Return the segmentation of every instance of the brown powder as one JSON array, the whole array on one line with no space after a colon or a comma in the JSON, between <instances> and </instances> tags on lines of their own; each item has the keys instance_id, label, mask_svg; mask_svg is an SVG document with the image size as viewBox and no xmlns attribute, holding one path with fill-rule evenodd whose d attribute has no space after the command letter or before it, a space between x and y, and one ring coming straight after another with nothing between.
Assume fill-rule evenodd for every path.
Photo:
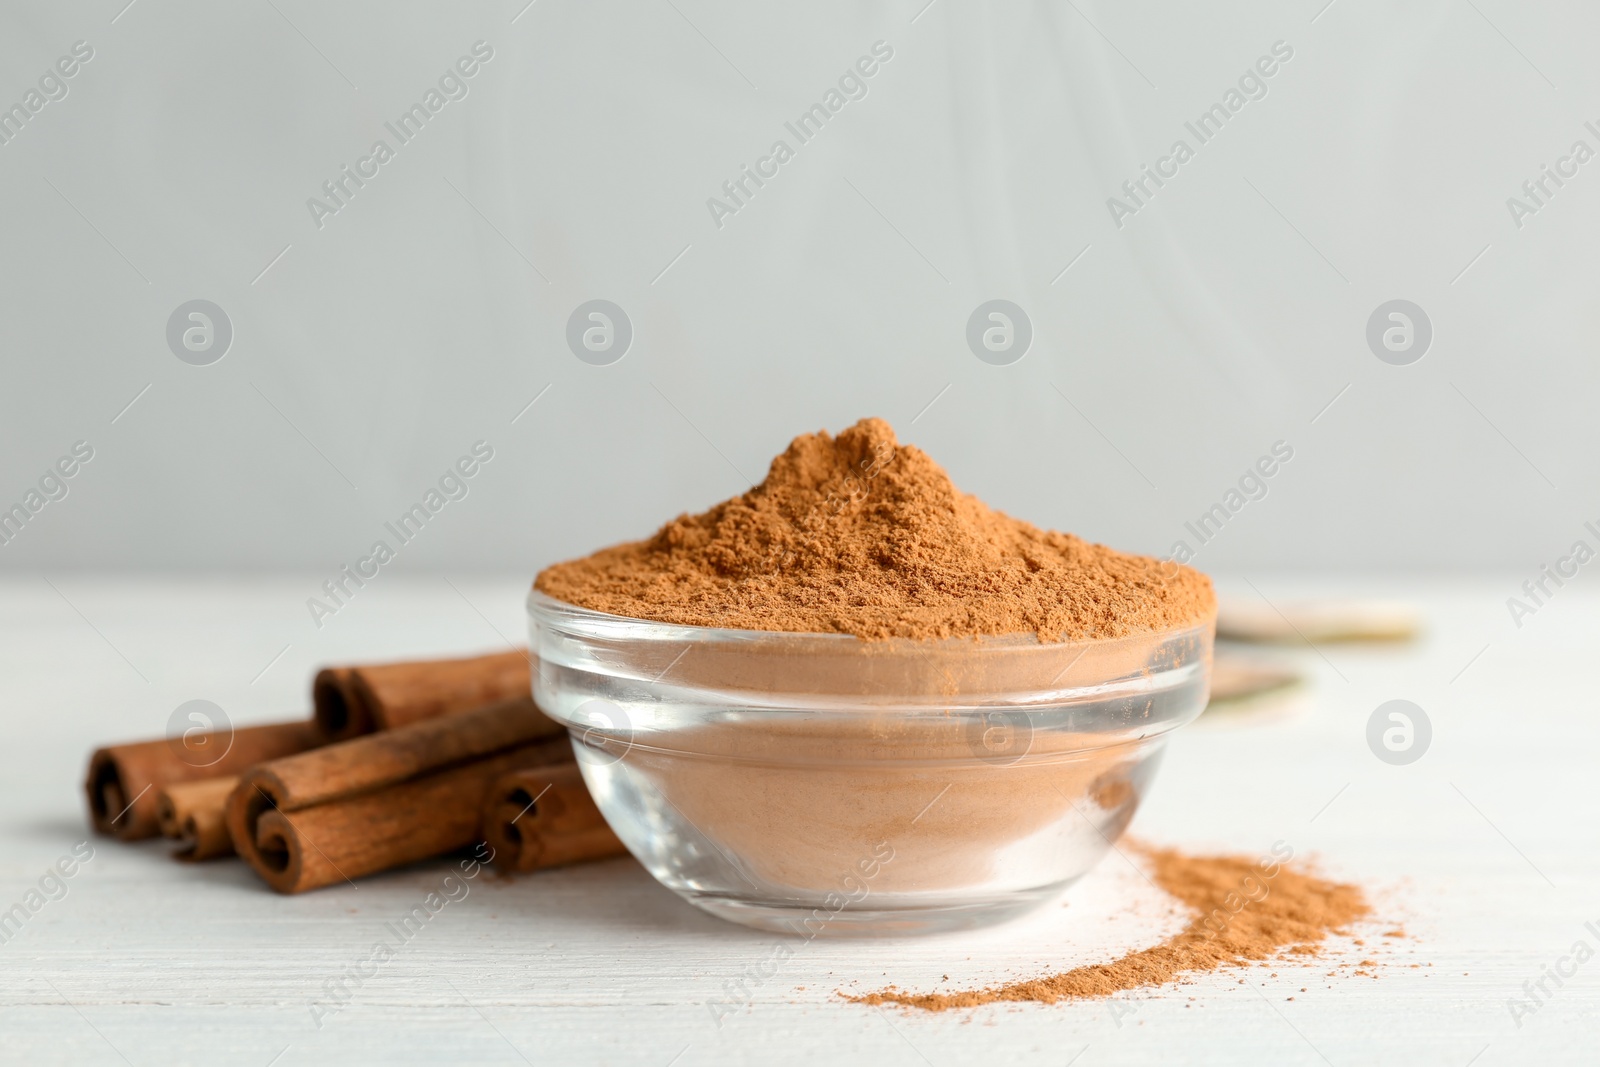
<instances>
[{"instance_id":1,"label":"brown powder","mask_svg":"<svg viewBox=\"0 0 1600 1067\"><path fill-rule=\"evenodd\" d=\"M534 584L544 594L591 610L674 624L772 631L845 633L872 640L898 637L920 639L1033 633L1043 642L1091 640L1166 630L1203 620L1216 610L1210 580L1187 567L1121 552L1009 517L954 487L947 473L918 448L899 445L888 423L866 418L834 437L825 432L797 437L772 463L763 483L698 515L678 517L645 541L626 543L544 569Z\"/></svg>"},{"instance_id":2,"label":"brown powder","mask_svg":"<svg viewBox=\"0 0 1600 1067\"><path fill-rule=\"evenodd\" d=\"M1040 730L1032 739L1025 759L996 765L973 757L969 739L959 724L888 714L859 721L711 725L678 734L672 744L695 755L640 745L628 753L630 773L670 797L674 810L720 849L739 857L749 876L787 896L818 902L856 868L858 860L887 844L894 858L875 873L864 910L886 901L931 903L1078 876L1099 858L1100 833L1114 840L1131 820L1155 766L1141 761L1149 752L1128 744L1082 751L1083 737ZM1063 856L1078 860L1076 868L1063 869Z\"/></svg>"},{"instance_id":3,"label":"brown powder","mask_svg":"<svg viewBox=\"0 0 1600 1067\"><path fill-rule=\"evenodd\" d=\"M1173 849L1146 849L1152 877L1159 886L1192 909L1194 917L1183 931L1151 948L1134 952L1108 963L1080 967L1046 977L954 993L910 993L891 988L845 999L870 1005L893 1004L936 1011L1007 1001L1056 1002L1060 1000L1103 997L1129 990L1171 984L1186 975L1286 956L1315 954L1329 935L1371 915L1371 908L1361 887L1334 882L1266 860L1257 861L1235 856L1187 856ZM1374 961L1362 960L1362 967L1374 966Z\"/></svg>"}]
</instances>

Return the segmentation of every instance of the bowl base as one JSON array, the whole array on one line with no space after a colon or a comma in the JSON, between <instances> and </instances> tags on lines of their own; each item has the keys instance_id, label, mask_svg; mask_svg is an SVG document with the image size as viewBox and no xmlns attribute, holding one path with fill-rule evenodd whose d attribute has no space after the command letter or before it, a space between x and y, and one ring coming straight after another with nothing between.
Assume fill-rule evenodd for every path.
<instances>
[{"instance_id":1,"label":"bowl base","mask_svg":"<svg viewBox=\"0 0 1600 1067\"><path fill-rule=\"evenodd\" d=\"M686 900L710 914L741 925L809 940L816 937L888 937L955 932L990 926L1015 919L1058 897L1069 883L1060 883L1029 890L1008 892L1003 898L943 904L894 903L876 900L873 907L847 903L839 909L736 898L727 895L679 891Z\"/></svg>"}]
</instances>

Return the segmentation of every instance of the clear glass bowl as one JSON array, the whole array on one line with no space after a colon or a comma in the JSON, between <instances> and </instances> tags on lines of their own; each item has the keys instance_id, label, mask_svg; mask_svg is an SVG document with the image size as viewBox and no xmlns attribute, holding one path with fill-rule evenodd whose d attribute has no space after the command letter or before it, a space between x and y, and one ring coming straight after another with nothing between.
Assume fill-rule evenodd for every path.
<instances>
[{"instance_id":1,"label":"clear glass bowl","mask_svg":"<svg viewBox=\"0 0 1600 1067\"><path fill-rule=\"evenodd\" d=\"M1156 770L1167 733L1200 715L1207 698L1214 620L1167 632L1093 642L1042 644L1031 636L970 640L866 642L846 635L782 633L670 625L597 613L534 593L528 599L536 702L570 729L585 779L602 813L627 847L658 880L696 906L737 923L804 936L945 931L1004 921L1042 904L1090 869L1127 827Z\"/></svg>"}]
</instances>

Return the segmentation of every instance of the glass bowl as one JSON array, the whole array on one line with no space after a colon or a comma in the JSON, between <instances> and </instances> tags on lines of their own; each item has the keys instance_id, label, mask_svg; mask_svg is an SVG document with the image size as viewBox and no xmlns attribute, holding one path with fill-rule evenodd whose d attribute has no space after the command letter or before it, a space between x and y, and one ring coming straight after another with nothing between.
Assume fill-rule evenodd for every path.
<instances>
[{"instance_id":1,"label":"glass bowl","mask_svg":"<svg viewBox=\"0 0 1600 1067\"><path fill-rule=\"evenodd\" d=\"M1168 732L1198 717L1207 700L1214 617L1171 631L1089 642L1042 644L1033 637L868 642L846 635L735 630L664 624L589 611L534 592L528 600L536 702L571 731L584 778L601 812L626 846L661 883L707 912L746 925L805 936L947 931L1004 921L1050 900L1092 867L1125 829L1155 774Z\"/></svg>"}]
</instances>

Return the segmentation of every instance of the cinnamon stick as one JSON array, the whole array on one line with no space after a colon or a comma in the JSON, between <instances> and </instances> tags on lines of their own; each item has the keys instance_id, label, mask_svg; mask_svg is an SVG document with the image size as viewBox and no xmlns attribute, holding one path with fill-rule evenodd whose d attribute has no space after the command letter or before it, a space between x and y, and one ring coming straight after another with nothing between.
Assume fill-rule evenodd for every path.
<instances>
[{"instance_id":1,"label":"cinnamon stick","mask_svg":"<svg viewBox=\"0 0 1600 1067\"><path fill-rule=\"evenodd\" d=\"M313 679L312 689L313 719L328 740L343 740L372 731L372 715L356 705L359 699L354 691L354 669L347 667L328 667L318 671Z\"/></svg>"},{"instance_id":2,"label":"cinnamon stick","mask_svg":"<svg viewBox=\"0 0 1600 1067\"><path fill-rule=\"evenodd\" d=\"M163 739L104 747L92 753L85 785L92 822L97 831L130 841L151 837L159 832L158 793L163 788L177 783L231 776L254 764L301 752L323 741L313 722L300 721L209 732L195 737ZM222 751L225 755L202 764L193 753Z\"/></svg>"},{"instance_id":3,"label":"cinnamon stick","mask_svg":"<svg viewBox=\"0 0 1600 1067\"><path fill-rule=\"evenodd\" d=\"M330 739L341 740L525 696L531 692L530 656L524 649L467 658L401 662L362 666L325 668L317 674L313 686L314 715L320 727Z\"/></svg>"},{"instance_id":4,"label":"cinnamon stick","mask_svg":"<svg viewBox=\"0 0 1600 1067\"><path fill-rule=\"evenodd\" d=\"M178 841L179 847L173 854L175 858L187 861L198 861L234 855L235 851L224 818L226 802L237 783L237 775L219 778L170 784L160 792L158 803L160 829L163 834Z\"/></svg>"},{"instance_id":5,"label":"cinnamon stick","mask_svg":"<svg viewBox=\"0 0 1600 1067\"><path fill-rule=\"evenodd\" d=\"M227 803L226 820L235 849L275 891L296 893L386 870L466 846L477 839L482 798L489 784L505 771L572 759L564 727L543 715L527 697L383 731L258 765L243 774Z\"/></svg>"},{"instance_id":6,"label":"cinnamon stick","mask_svg":"<svg viewBox=\"0 0 1600 1067\"><path fill-rule=\"evenodd\" d=\"M482 815L482 834L493 850L494 863L503 870L523 872L621 855L627 851L602 816L584 782L576 762L509 771L496 779L485 796Z\"/></svg>"}]
</instances>

